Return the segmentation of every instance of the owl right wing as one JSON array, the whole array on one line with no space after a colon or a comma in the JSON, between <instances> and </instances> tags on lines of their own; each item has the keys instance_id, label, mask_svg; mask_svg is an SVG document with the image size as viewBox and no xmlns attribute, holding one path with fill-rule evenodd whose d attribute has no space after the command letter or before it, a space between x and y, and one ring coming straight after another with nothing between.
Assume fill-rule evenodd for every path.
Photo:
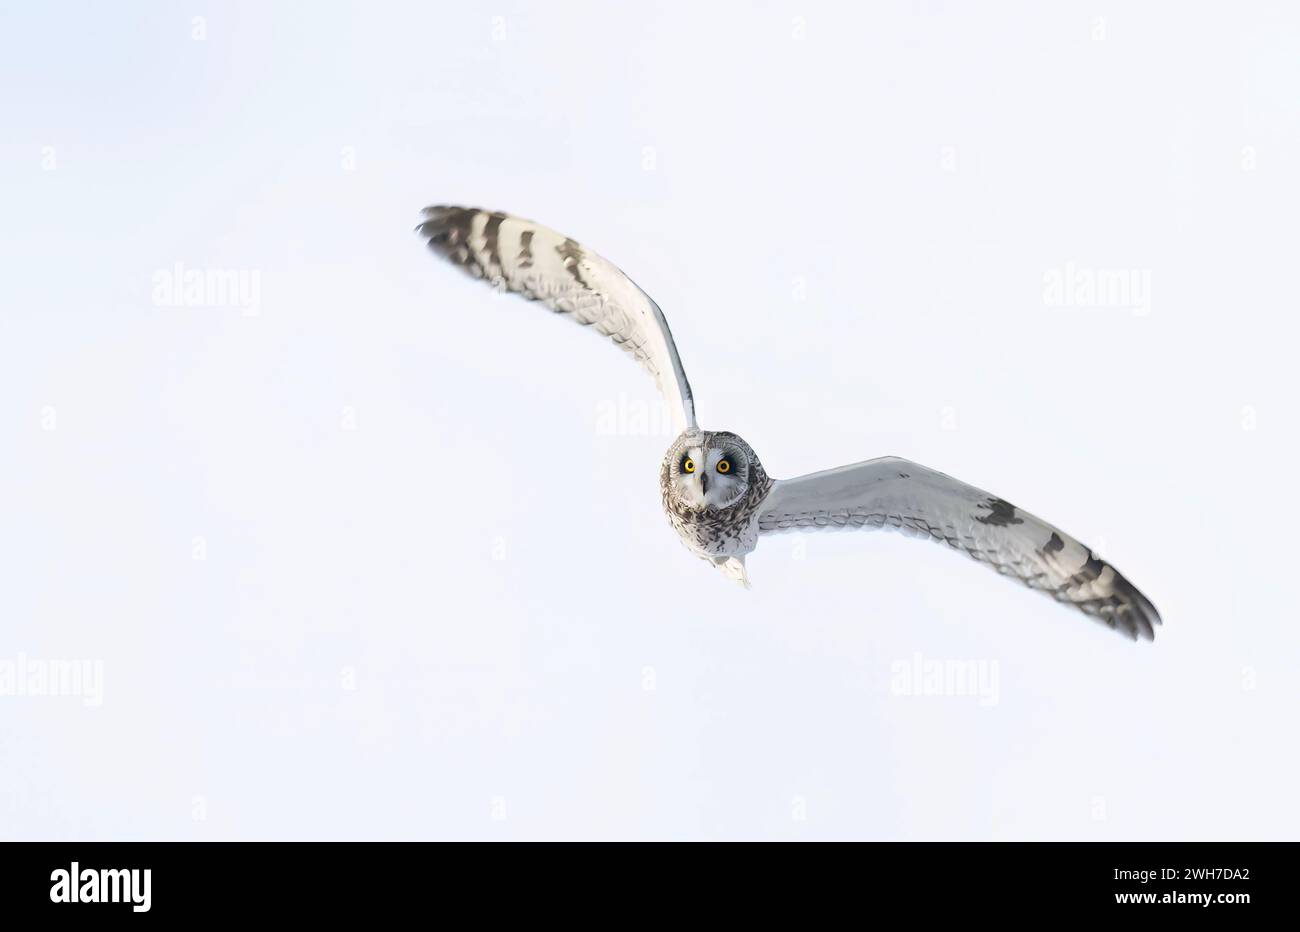
<instances>
[{"instance_id":1,"label":"owl right wing","mask_svg":"<svg viewBox=\"0 0 1300 932\"><path fill-rule=\"evenodd\" d=\"M805 529L886 528L943 543L998 571L1075 608L1134 638L1154 639L1154 625L1162 621L1152 603L1113 567L1071 536L1003 500L936 471L897 457L885 457L788 480L777 480L759 508L760 533Z\"/></svg>"},{"instance_id":2,"label":"owl right wing","mask_svg":"<svg viewBox=\"0 0 1300 932\"><path fill-rule=\"evenodd\" d=\"M416 229L433 252L497 288L510 290L594 329L634 356L653 376L672 413L678 432L696 427L693 396L666 320L658 305L614 265L561 234L533 222L497 212L451 206L430 206L423 211L424 220Z\"/></svg>"}]
</instances>

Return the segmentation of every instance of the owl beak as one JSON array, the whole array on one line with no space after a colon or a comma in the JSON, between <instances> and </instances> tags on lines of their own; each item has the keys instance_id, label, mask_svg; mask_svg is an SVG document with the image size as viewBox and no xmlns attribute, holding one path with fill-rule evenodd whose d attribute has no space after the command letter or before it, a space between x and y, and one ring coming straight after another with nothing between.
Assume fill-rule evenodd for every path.
<instances>
[{"instance_id":1,"label":"owl beak","mask_svg":"<svg viewBox=\"0 0 1300 932\"><path fill-rule=\"evenodd\" d=\"M701 489L702 495L707 493L707 478L705 473L701 472L699 478Z\"/></svg>"}]
</instances>

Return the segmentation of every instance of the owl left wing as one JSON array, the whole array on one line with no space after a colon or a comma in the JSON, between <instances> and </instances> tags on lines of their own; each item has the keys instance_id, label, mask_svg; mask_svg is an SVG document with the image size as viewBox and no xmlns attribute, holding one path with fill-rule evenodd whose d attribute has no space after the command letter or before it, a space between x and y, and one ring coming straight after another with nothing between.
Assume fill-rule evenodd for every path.
<instances>
[{"instance_id":1,"label":"owl left wing","mask_svg":"<svg viewBox=\"0 0 1300 932\"><path fill-rule=\"evenodd\" d=\"M634 357L652 375L668 403L678 431L696 428L693 396L666 319L658 305L617 267L569 238L539 224L499 212L451 206L432 206L423 210L424 221L415 228L433 252L494 287L518 293L601 333Z\"/></svg>"},{"instance_id":2,"label":"owl left wing","mask_svg":"<svg viewBox=\"0 0 1300 932\"><path fill-rule=\"evenodd\" d=\"M1154 639L1154 625L1162 622L1153 604L1113 567L1071 536L1001 499L938 472L900 458L887 457L776 482L758 510L760 533L805 529L868 528L898 529L906 534L935 540L1080 610L1135 639Z\"/></svg>"}]
</instances>

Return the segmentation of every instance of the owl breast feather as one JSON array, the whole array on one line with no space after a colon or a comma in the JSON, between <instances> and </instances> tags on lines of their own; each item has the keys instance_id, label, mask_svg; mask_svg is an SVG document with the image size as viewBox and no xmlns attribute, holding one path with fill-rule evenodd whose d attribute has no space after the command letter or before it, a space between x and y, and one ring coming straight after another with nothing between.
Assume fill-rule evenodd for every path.
<instances>
[{"instance_id":1,"label":"owl breast feather","mask_svg":"<svg viewBox=\"0 0 1300 932\"><path fill-rule=\"evenodd\" d=\"M758 508L772 487L772 481L764 475L754 477L744 496L739 501L724 509L707 508L697 511L686 507L672 500L666 488L663 497L663 505L670 522L688 548L702 557L729 556L741 556L755 549L758 539Z\"/></svg>"}]
</instances>

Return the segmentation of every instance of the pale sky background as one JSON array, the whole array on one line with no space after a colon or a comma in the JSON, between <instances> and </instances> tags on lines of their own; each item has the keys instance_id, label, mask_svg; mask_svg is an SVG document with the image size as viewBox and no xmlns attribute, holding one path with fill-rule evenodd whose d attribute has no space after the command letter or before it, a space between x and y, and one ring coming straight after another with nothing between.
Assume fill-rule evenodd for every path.
<instances>
[{"instance_id":1,"label":"pale sky background","mask_svg":"<svg viewBox=\"0 0 1300 932\"><path fill-rule=\"evenodd\" d=\"M0 695L0 839L858 838L863 839L1263 839L1300 837L1294 577L1300 125L1300 12L1284 4L739 4L7 4L0 18L0 577L0 668L65 659L100 665L103 703L85 695ZM748 560L755 589L745 593L684 551L660 511L656 473L669 437L639 429L654 387L621 353L534 305L498 297L432 259L410 230L427 203L472 203L529 216L571 235L626 269L666 310L707 427L738 431L778 477L888 454L902 455L989 489L1089 542L1151 596L1166 620L1154 644L1135 644L938 546L880 533L772 537ZM1142 307L1056 306L1046 284L1071 267L1084 277L1118 269L1151 286ZM256 305L172 306L155 299L178 265L205 275L233 269L258 286ZM919 663L972 665L984 674L982 694L908 695L899 673Z\"/></svg>"}]
</instances>

